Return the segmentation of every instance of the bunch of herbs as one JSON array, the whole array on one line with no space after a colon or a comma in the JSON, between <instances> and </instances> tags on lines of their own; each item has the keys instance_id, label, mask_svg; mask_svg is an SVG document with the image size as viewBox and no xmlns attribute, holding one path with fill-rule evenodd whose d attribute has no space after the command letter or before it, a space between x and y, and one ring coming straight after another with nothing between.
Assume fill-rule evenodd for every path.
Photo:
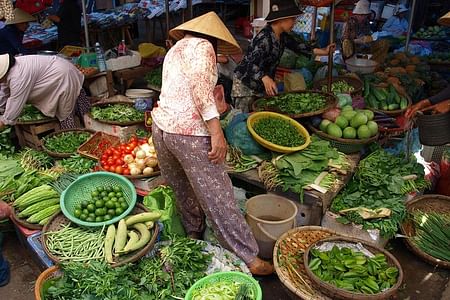
<instances>
[{"instance_id":1,"label":"bunch of herbs","mask_svg":"<svg viewBox=\"0 0 450 300\"><path fill-rule=\"evenodd\" d=\"M266 99L262 100L258 100L257 105L257 110L271 110L276 111L287 114L299 114L317 111L323 109L327 104L326 97L318 93L314 93L288 93L282 94Z\"/></svg>"},{"instance_id":2,"label":"bunch of herbs","mask_svg":"<svg viewBox=\"0 0 450 300\"><path fill-rule=\"evenodd\" d=\"M97 106L91 108L91 113L93 118L99 120L109 121L113 121L121 123L140 121L144 121L144 112L140 111L136 109L132 106L125 104L117 103L115 104L109 104L105 106L101 107Z\"/></svg>"},{"instance_id":3,"label":"bunch of herbs","mask_svg":"<svg viewBox=\"0 0 450 300\"><path fill-rule=\"evenodd\" d=\"M79 131L67 131L69 132L64 132L48 137L44 138L44 145L47 150L57 153L75 153L79 147L84 143L91 137L91 133L87 132Z\"/></svg>"}]
</instances>

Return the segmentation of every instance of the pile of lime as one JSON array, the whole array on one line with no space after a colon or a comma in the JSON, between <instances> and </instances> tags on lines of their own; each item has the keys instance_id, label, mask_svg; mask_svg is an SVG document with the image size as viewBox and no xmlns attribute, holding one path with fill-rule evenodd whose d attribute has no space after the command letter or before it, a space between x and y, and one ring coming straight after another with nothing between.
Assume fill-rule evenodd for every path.
<instances>
[{"instance_id":1,"label":"pile of lime","mask_svg":"<svg viewBox=\"0 0 450 300\"><path fill-rule=\"evenodd\" d=\"M323 119L319 126L320 130L334 137L349 139L367 139L378 134L378 124L373 120L374 116L373 112L369 110L354 110L352 106L344 106L334 123L326 119Z\"/></svg>"},{"instance_id":2,"label":"pile of lime","mask_svg":"<svg viewBox=\"0 0 450 300\"><path fill-rule=\"evenodd\" d=\"M74 215L77 218L83 221L90 222L101 222L111 220L113 217L121 215L129 206L122 189L116 186L109 186L105 187L99 186L91 192L91 199L82 201L75 206Z\"/></svg>"}]
</instances>

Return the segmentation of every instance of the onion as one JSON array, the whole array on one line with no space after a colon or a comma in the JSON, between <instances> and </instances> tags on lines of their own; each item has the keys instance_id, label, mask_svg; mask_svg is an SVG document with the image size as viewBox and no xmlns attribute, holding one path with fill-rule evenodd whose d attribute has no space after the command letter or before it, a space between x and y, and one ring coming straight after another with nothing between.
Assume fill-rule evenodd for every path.
<instances>
[{"instance_id":1,"label":"onion","mask_svg":"<svg viewBox=\"0 0 450 300\"><path fill-rule=\"evenodd\" d=\"M147 167L143 170L143 174L146 175L151 175L154 171L155 170L151 167Z\"/></svg>"},{"instance_id":2,"label":"onion","mask_svg":"<svg viewBox=\"0 0 450 300\"><path fill-rule=\"evenodd\" d=\"M147 156L146 155L145 151L141 150L138 150L136 153L136 159L143 159Z\"/></svg>"},{"instance_id":3,"label":"onion","mask_svg":"<svg viewBox=\"0 0 450 300\"><path fill-rule=\"evenodd\" d=\"M158 160L156 158L152 157L147 157L145 161L145 163L147 167L151 167L153 168L157 166L158 164Z\"/></svg>"},{"instance_id":4,"label":"onion","mask_svg":"<svg viewBox=\"0 0 450 300\"><path fill-rule=\"evenodd\" d=\"M133 168L138 168L137 164L135 163L137 162L133 162L128 164L128 168L131 170Z\"/></svg>"},{"instance_id":5,"label":"onion","mask_svg":"<svg viewBox=\"0 0 450 300\"><path fill-rule=\"evenodd\" d=\"M146 167L146 163L144 159L136 159L135 161L137 168L139 168L141 170L145 168Z\"/></svg>"},{"instance_id":6,"label":"onion","mask_svg":"<svg viewBox=\"0 0 450 300\"><path fill-rule=\"evenodd\" d=\"M126 154L128 155L125 155L123 159L125 163L129 164L134 162L134 157L130 154Z\"/></svg>"},{"instance_id":7,"label":"onion","mask_svg":"<svg viewBox=\"0 0 450 300\"><path fill-rule=\"evenodd\" d=\"M152 153L156 153L156 150L154 146L150 146L149 152Z\"/></svg>"},{"instance_id":8,"label":"onion","mask_svg":"<svg viewBox=\"0 0 450 300\"><path fill-rule=\"evenodd\" d=\"M130 175L134 176L139 175L141 174L141 170L139 168L133 167L135 168L130 168Z\"/></svg>"}]
</instances>

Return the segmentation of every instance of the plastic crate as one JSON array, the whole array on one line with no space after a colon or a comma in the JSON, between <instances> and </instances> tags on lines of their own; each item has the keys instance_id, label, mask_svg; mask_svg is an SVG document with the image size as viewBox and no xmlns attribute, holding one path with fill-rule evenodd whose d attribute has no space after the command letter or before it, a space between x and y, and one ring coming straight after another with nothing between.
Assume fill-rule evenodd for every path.
<instances>
[{"instance_id":1,"label":"plastic crate","mask_svg":"<svg viewBox=\"0 0 450 300\"><path fill-rule=\"evenodd\" d=\"M53 261L48 257L43 248L41 238L42 234L42 230L31 235L27 238L27 242L28 246L33 253L35 254L34 256L37 260L38 263L41 268L48 268L54 265Z\"/></svg>"}]
</instances>

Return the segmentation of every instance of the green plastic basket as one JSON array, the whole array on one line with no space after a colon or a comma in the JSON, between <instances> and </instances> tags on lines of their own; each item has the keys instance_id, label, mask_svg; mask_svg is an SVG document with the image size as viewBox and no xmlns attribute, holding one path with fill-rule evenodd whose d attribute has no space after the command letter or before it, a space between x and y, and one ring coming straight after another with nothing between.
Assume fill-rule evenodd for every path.
<instances>
[{"instance_id":1,"label":"green plastic basket","mask_svg":"<svg viewBox=\"0 0 450 300\"><path fill-rule=\"evenodd\" d=\"M120 175L108 172L96 172L80 176L80 177L71 184L69 186L61 195L60 200L60 204L63 214L71 221L79 225L90 227L98 227L115 223L129 214L135 206L137 198L135 188L131 182L126 178ZM83 221L75 217L74 214L75 206L85 200L90 200L91 191L100 186L107 186L120 187L129 206L122 214L107 221L99 222L91 222Z\"/></svg>"},{"instance_id":2,"label":"green plastic basket","mask_svg":"<svg viewBox=\"0 0 450 300\"><path fill-rule=\"evenodd\" d=\"M259 284L255 279L248 275L244 273L240 272L216 272L218 273L211 274L201 279L194 283L188 291L184 299L187 300L192 300L193 292L204 287L216 282L224 282L224 281L241 283L250 284L253 290L253 294L256 296L253 300L262 300L262 292L261 288Z\"/></svg>"}]
</instances>

